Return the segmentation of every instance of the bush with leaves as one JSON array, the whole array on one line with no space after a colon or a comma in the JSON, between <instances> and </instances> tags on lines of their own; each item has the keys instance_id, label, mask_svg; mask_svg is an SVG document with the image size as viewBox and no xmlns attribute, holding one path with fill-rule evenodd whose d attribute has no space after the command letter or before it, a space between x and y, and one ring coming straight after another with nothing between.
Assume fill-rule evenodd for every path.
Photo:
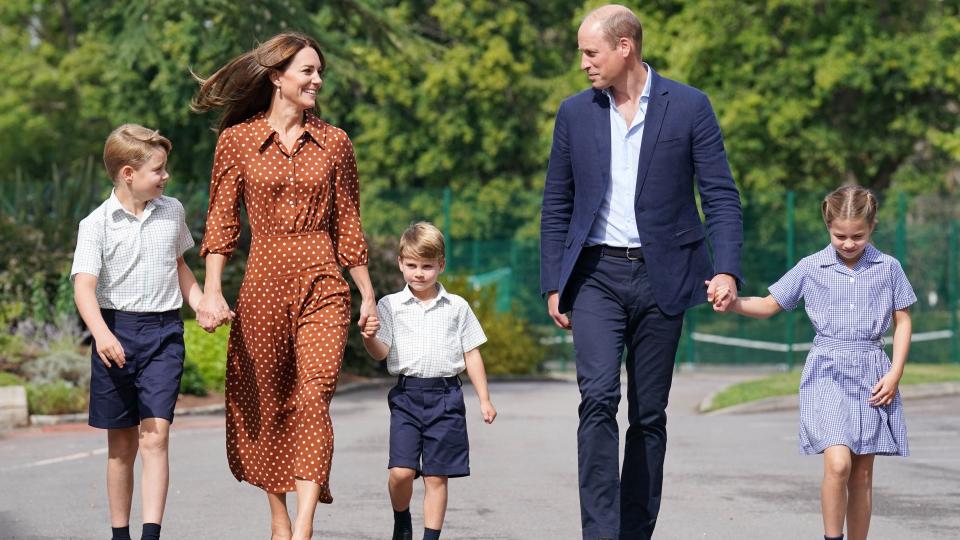
<instances>
[{"instance_id":1,"label":"bush with leaves","mask_svg":"<svg viewBox=\"0 0 960 540\"><path fill-rule=\"evenodd\" d=\"M184 338L186 350L186 355L184 367L184 378L181 384L181 389L186 393L205 396L205 390L214 390L221 393L224 388L226 365L226 350L230 329L229 325L221 326L212 334L206 332L192 320L185 320L184 325ZM204 393L198 393L202 385Z\"/></svg>"}]
</instances>

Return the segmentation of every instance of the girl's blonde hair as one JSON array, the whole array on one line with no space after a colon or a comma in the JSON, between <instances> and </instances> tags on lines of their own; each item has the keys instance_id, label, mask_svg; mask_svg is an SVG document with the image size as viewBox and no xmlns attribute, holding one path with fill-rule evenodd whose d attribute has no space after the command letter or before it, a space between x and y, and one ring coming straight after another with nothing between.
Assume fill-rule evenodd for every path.
<instances>
[{"instance_id":1,"label":"girl's blonde hair","mask_svg":"<svg viewBox=\"0 0 960 540\"><path fill-rule=\"evenodd\" d=\"M150 160L156 150L163 149L168 155L172 148L172 142L158 133L159 131L136 124L123 124L112 131L104 143L103 161L106 169L111 179L116 183L120 171L125 165L138 169Z\"/></svg>"},{"instance_id":2,"label":"girl's blonde hair","mask_svg":"<svg viewBox=\"0 0 960 540\"><path fill-rule=\"evenodd\" d=\"M204 112L214 109L224 109L219 125L221 131L268 109L275 88L269 77L272 72L285 70L295 55L305 48L314 48L320 59L320 73L324 71L326 64L323 54L316 40L304 34L288 32L276 35L254 49L235 58L219 69L207 79L196 77L201 86L191 103L191 109L195 112Z\"/></svg>"},{"instance_id":3,"label":"girl's blonde hair","mask_svg":"<svg viewBox=\"0 0 960 540\"><path fill-rule=\"evenodd\" d=\"M434 260L443 261L445 257L445 246L443 234L439 229L429 222L422 221L413 224L405 230L400 239L398 256L423 260Z\"/></svg>"},{"instance_id":4,"label":"girl's blonde hair","mask_svg":"<svg viewBox=\"0 0 960 540\"><path fill-rule=\"evenodd\" d=\"M878 205L877 199L871 191L861 186L855 185L848 185L837 189L826 196L822 203L822 214L825 224L829 227L835 219L855 220L861 219L871 225L875 224Z\"/></svg>"}]
</instances>

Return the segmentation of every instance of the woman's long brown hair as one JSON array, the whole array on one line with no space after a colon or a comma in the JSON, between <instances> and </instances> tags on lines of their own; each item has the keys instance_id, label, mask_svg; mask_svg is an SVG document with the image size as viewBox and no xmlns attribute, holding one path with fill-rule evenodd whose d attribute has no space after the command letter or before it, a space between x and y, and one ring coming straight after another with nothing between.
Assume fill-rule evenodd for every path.
<instances>
[{"instance_id":1,"label":"woman's long brown hair","mask_svg":"<svg viewBox=\"0 0 960 540\"><path fill-rule=\"evenodd\" d=\"M290 32L276 35L253 49L233 59L205 80L195 76L200 83L200 88L191 103L191 109L195 112L206 112L213 109L224 109L219 124L219 130L222 131L268 109L274 89L269 77L271 71L284 71L295 55L304 48L313 48L319 56L321 64L320 68L321 74L326 65L324 57L316 41L312 38L303 34Z\"/></svg>"}]
</instances>

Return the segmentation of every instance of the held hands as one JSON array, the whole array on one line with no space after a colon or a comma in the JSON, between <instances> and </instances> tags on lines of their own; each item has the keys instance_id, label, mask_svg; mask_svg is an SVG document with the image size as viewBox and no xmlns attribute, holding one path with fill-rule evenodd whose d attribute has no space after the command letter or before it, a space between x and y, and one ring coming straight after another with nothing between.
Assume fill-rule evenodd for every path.
<instances>
[{"instance_id":1,"label":"held hands","mask_svg":"<svg viewBox=\"0 0 960 540\"><path fill-rule=\"evenodd\" d=\"M868 403L872 406L884 406L890 404L896 396L900 377L897 373L890 371L885 374L876 384L871 390L873 395L868 399Z\"/></svg>"},{"instance_id":2,"label":"held hands","mask_svg":"<svg viewBox=\"0 0 960 540\"><path fill-rule=\"evenodd\" d=\"M380 327L379 320L377 314L376 303L371 299L364 299L361 304L358 324L361 334L365 338L373 338L376 334Z\"/></svg>"},{"instance_id":3,"label":"held hands","mask_svg":"<svg viewBox=\"0 0 960 540\"><path fill-rule=\"evenodd\" d=\"M111 362L121 369L125 364L125 355L122 346L113 333L109 332L100 336L94 336L97 353L103 363L107 368L111 368Z\"/></svg>"},{"instance_id":4,"label":"held hands","mask_svg":"<svg viewBox=\"0 0 960 540\"><path fill-rule=\"evenodd\" d=\"M734 278L728 274L717 274L713 279L704 282L707 287L707 298L708 302L712 303L714 311L719 312L727 312L732 308L738 299L736 283Z\"/></svg>"},{"instance_id":5,"label":"held hands","mask_svg":"<svg viewBox=\"0 0 960 540\"><path fill-rule=\"evenodd\" d=\"M209 291L204 293L196 309L197 321L202 328L209 333L213 332L221 325L233 320L235 313L229 307L229 306L220 292Z\"/></svg>"},{"instance_id":6,"label":"held hands","mask_svg":"<svg viewBox=\"0 0 960 540\"><path fill-rule=\"evenodd\" d=\"M497 412L491 401L485 400L480 402L480 408L484 422L491 425L497 416Z\"/></svg>"}]
</instances>

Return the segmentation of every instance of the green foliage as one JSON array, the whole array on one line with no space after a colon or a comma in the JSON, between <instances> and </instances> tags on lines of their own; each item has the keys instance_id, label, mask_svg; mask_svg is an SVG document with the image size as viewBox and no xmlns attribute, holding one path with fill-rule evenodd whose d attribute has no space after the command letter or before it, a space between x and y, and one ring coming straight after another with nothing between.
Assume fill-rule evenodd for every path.
<instances>
[{"instance_id":1,"label":"green foliage","mask_svg":"<svg viewBox=\"0 0 960 540\"><path fill-rule=\"evenodd\" d=\"M5 386L19 386L25 383L24 379L12 373L6 372L0 372L0 387Z\"/></svg>"},{"instance_id":2,"label":"green foliage","mask_svg":"<svg viewBox=\"0 0 960 540\"><path fill-rule=\"evenodd\" d=\"M180 393L185 394L199 396L205 396L208 394L207 383L204 379L197 364L193 362L185 362L180 387Z\"/></svg>"},{"instance_id":3,"label":"green foliage","mask_svg":"<svg viewBox=\"0 0 960 540\"><path fill-rule=\"evenodd\" d=\"M184 368L184 381L181 386L186 393L194 393L198 387L223 392L226 369L226 352L230 329L229 326L221 326L212 334L208 333L192 320L186 320L184 324L184 338L186 350L186 356ZM188 382L191 388L190 392L185 389ZM197 378L202 382L198 385Z\"/></svg>"},{"instance_id":4,"label":"green foliage","mask_svg":"<svg viewBox=\"0 0 960 540\"><path fill-rule=\"evenodd\" d=\"M87 389L75 386L63 381L59 381L40 385L27 384L28 411L32 414L39 414L43 415L75 413L84 411L87 407L89 395Z\"/></svg>"},{"instance_id":5,"label":"green foliage","mask_svg":"<svg viewBox=\"0 0 960 540\"><path fill-rule=\"evenodd\" d=\"M59 350L39 357L25 364L22 370L32 384L42 386L58 382L63 382L82 389L88 388L91 374L91 362L90 357L74 351L67 351Z\"/></svg>"},{"instance_id":6,"label":"green foliage","mask_svg":"<svg viewBox=\"0 0 960 540\"><path fill-rule=\"evenodd\" d=\"M489 375L508 375L531 374L537 372L544 358L545 350L539 343L539 335L526 320L509 312L502 313L497 311L495 286L478 290L468 286L466 280L460 276L450 279L444 279L444 285L450 292L460 295L469 302L488 339L480 348L486 371Z\"/></svg>"}]
</instances>

